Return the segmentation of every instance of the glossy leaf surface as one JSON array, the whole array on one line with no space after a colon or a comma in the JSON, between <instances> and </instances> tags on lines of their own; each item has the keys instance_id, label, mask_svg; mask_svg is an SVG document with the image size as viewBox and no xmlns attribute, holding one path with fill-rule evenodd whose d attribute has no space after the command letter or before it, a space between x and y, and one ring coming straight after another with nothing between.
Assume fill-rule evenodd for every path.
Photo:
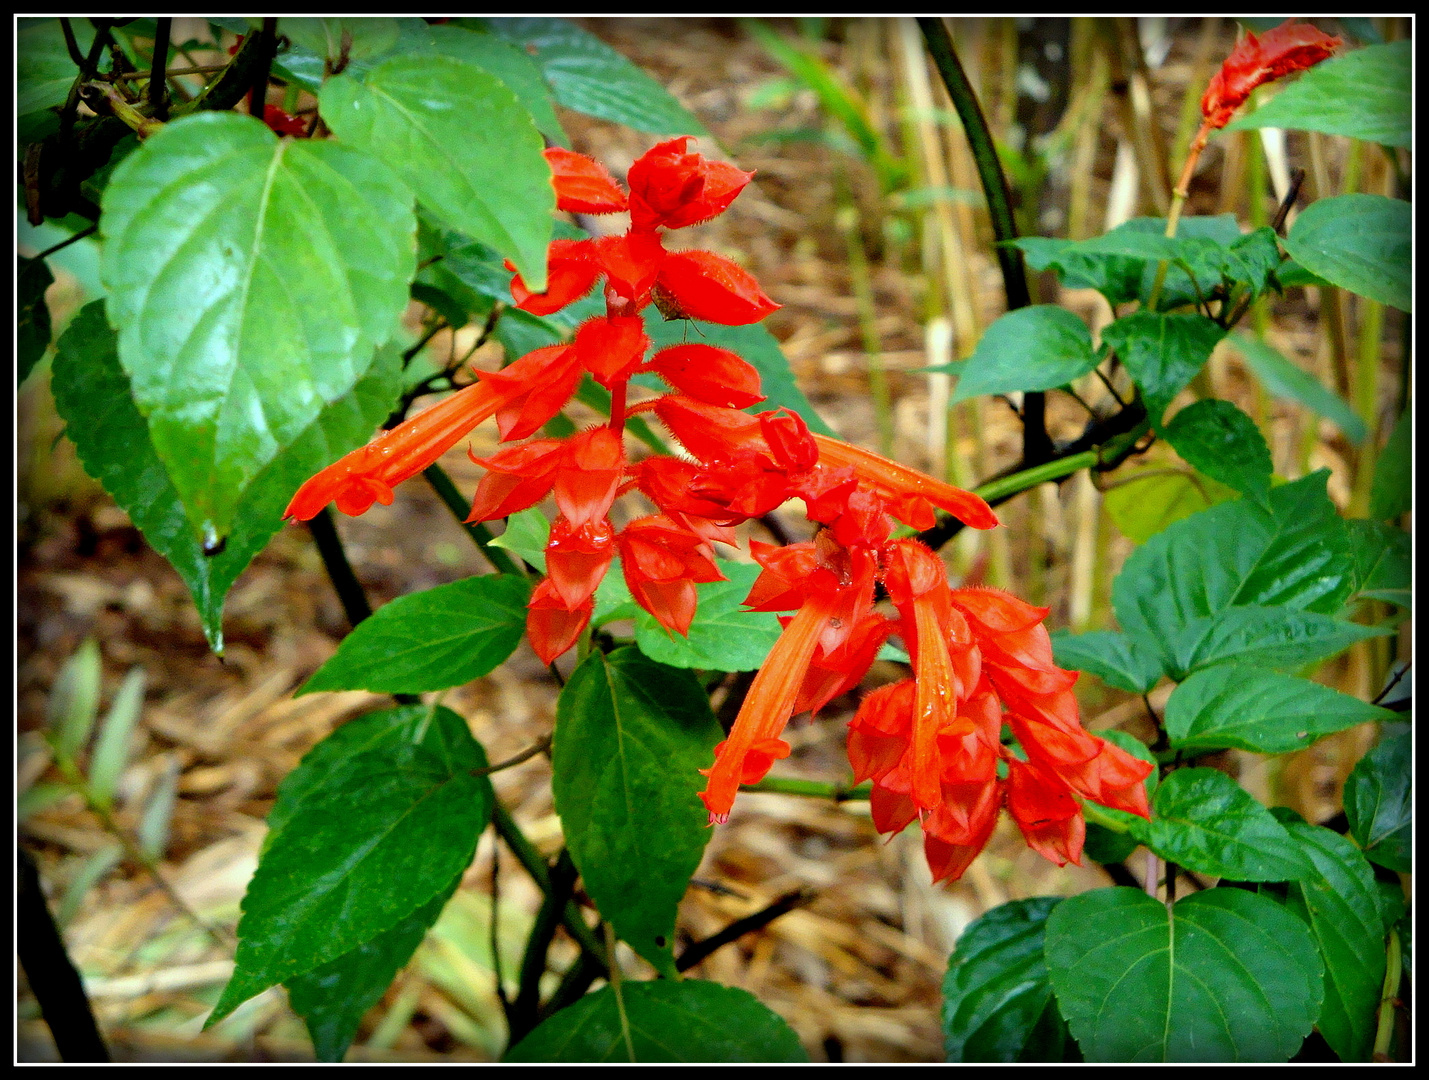
<instances>
[{"instance_id":1,"label":"glossy leaf surface","mask_svg":"<svg viewBox=\"0 0 1429 1080\"><path fill-rule=\"evenodd\" d=\"M1351 834L1370 860L1391 870L1408 873L1412 868L1412 812L1410 758L1411 753L1410 734L1406 732L1386 739L1361 759L1346 782L1344 793L1345 812L1349 820Z\"/></svg>"},{"instance_id":2,"label":"glossy leaf surface","mask_svg":"<svg viewBox=\"0 0 1429 1080\"><path fill-rule=\"evenodd\" d=\"M1284 244L1299 264L1333 284L1407 312L1412 312L1411 248L1412 214L1409 202L1378 195L1349 194L1315 201L1298 216Z\"/></svg>"},{"instance_id":3,"label":"glossy leaf surface","mask_svg":"<svg viewBox=\"0 0 1429 1080\"><path fill-rule=\"evenodd\" d=\"M1008 312L990 325L963 369L953 399L959 401L982 395L1022 391L1046 390L1067 384L1091 371L1096 366L1097 358L1087 325L1071 311L1052 305L1035 305Z\"/></svg>"}]
</instances>

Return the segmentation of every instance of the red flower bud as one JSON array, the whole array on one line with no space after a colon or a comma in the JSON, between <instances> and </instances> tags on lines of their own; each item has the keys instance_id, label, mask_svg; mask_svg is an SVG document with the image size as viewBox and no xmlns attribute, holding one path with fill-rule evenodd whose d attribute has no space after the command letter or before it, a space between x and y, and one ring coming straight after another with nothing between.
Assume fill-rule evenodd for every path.
<instances>
[{"instance_id":1,"label":"red flower bud","mask_svg":"<svg viewBox=\"0 0 1429 1080\"><path fill-rule=\"evenodd\" d=\"M552 169L553 183L557 196L557 208L562 211L592 214L614 213L627 209L626 197L604 166L591 157L558 147L545 149L544 155Z\"/></svg>"},{"instance_id":2,"label":"red flower bud","mask_svg":"<svg viewBox=\"0 0 1429 1080\"><path fill-rule=\"evenodd\" d=\"M599 383L609 388L616 382L628 379L641 363L650 342L644 331L644 322L639 316L596 316L583 323L576 332L574 346L581 367L590 372Z\"/></svg>"},{"instance_id":3,"label":"red flower bud","mask_svg":"<svg viewBox=\"0 0 1429 1080\"><path fill-rule=\"evenodd\" d=\"M1293 72L1309 68L1329 57L1342 43L1341 39L1324 34L1312 25L1296 23L1293 18L1258 37L1250 32L1240 41L1212 79L1202 99L1201 108L1207 125L1212 128L1224 127L1257 87Z\"/></svg>"},{"instance_id":4,"label":"red flower bud","mask_svg":"<svg viewBox=\"0 0 1429 1080\"><path fill-rule=\"evenodd\" d=\"M726 325L743 325L755 323L780 307L765 294L753 276L733 262L711 252L695 250L668 254L659 270L657 285L672 297L685 317Z\"/></svg>"},{"instance_id":5,"label":"red flower bud","mask_svg":"<svg viewBox=\"0 0 1429 1080\"><path fill-rule=\"evenodd\" d=\"M602 271L593 257L595 249L592 240L552 240L547 256L547 290L542 293L533 293L528 289L519 273L512 279L511 288L514 303L519 308L535 315L549 315L588 294ZM508 260L504 263L508 270L515 270L515 266Z\"/></svg>"},{"instance_id":6,"label":"red flower bud","mask_svg":"<svg viewBox=\"0 0 1429 1080\"><path fill-rule=\"evenodd\" d=\"M742 409L765 399L760 390L760 375L754 367L730 350L699 343L688 343L664 349L654 354L646 368L658 375L679 393L705 403Z\"/></svg>"}]
</instances>

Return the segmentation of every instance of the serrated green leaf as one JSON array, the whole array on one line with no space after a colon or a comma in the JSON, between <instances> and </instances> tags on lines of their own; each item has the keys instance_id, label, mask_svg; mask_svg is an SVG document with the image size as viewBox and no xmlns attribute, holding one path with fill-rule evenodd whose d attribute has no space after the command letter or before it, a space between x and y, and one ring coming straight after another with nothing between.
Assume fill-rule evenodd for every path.
<instances>
[{"instance_id":1,"label":"serrated green leaf","mask_svg":"<svg viewBox=\"0 0 1429 1080\"><path fill-rule=\"evenodd\" d=\"M356 1033L363 1016L381 997L433 925L462 879L459 874L446 889L389 929L338 958L286 982L290 1005L306 1024L318 1061L341 1062Z\"/></svg>"},{"instance_id":2,"label":"serrated green leaf","mask_svg":"<svg viewBox=\"0 0 1429 1080\"><path fill-rule=\"evenodd\" d=\"M493 33L515 44L535 59L559 104L585 114L658 135L707 135L706 129L667 90L623 56L597 38L562 18L492 18L483 20Z\"/></svg>"},{"instance_id":3,"label":"serrated green leaf","mask_svg":"<svg viewBox=\"0 0 1429 1080\"><path fill-rule=\"evenodd\" d=\"M51 689L46 711L49 728L48 736L60 754L73 759L82 751L88 742L98 710L101 689L102 659L97 641L90 636L82 642L76 651L64 664Z\"/></svg>"},{"instance_id":4,"label":"serrated green leaf","mask_svg":"<svg viewBox=\"0 0 1429 1080\"><path fill-rule=\"evenodd\" d=\"M1284 245L1299 264L1333 284L1408 313L1412 311L1411 248L1412 222L1410 203L1378 195L1351 194L1316 200L1297 217Z\"/></svg>"},{"instance_id":5,"label":"serrated green leaf","mask_svg":"<svg viewBox=\"0 0 1429 1080\"><path fill-rule=\"evenodd\" d=\"M279 799L289 802L267 844L243 902L235 971L206 1024L212 1025L244 1001L272 985L306 974L388 931L441 893L468 866L495 801L488 778L471 774L488 763L461 716L438 706L407 706L351 721L329 739L342 738L335 752L320 743L299 768L299 782L284 783Z\"/></svg>"},{"instance_id":6,"label":"serrated green leaf","mask_svg":"<svg viewBox=\"0 0 1429 1080\"><path fill-rule=\"evenodd\" d=\"M507 1052L505 1062L562 1062L580 1064L612 1062L677 1062L700 1063L749 1062L806 1062L808 1058L792 1028L747 991L700 980L624 982L619 992L608 986L553 1015Z\"/></svg>"},{"instance_id":7,"label":"serrated green leaf","mask_svg":"<svg viewBox=\"0 0 1429 1080\"><path fill-rule=\"evenodd\" d=\"M1412 538L1408 533L1384 522L1352 519L1346 523L1351 539L1356 572L1355 592L1361 597L1381 597L1387 594L1403 594L1406 607L1412 583Z\"/></svg>"},{"instance_id":8,"label":"serrated green leaf","mask_svg":"<svg viewBox=\"0 0 1429 1080\"><path fill-rule=\"evenodd\" d=\"M1210 889L1179 900L1170 914L1163 903L1136 889L1123 888L1095 889L1064 900L1049 917L1046 930L1046 960L1058 1002L1087 1059L1102 1062L1201 1061L1285 1061L1296 1052L1320 1012L1323 969L1307 925L1273 900L1238 889Z\"/></svg>"},{"instance_id":9,"label":"serrated green leaf","mask_svg":"<svg viewBox=\"0 0 1429 1080\"><path fill-rule=\"evenodd\" d=\"M517 98L530 115L538 131L557 145L569 146L568 139L555 113L551 92L536 61L525 50L510 42L491 34L479 34L460 26L436 25L427 28L433 52L471 63L499 79Z\"/></svg>"},{"instance_id":10,"label":"serrated green leaf","mask_svg":"<svg viewBox=\"0 0 1429 1080\"><path fill-rule=\"evenodd\" d=\"M672 949L677 908L709 838L708 815L696 792L703 786L697 770L708 767L722 735L700 685L690 674L656 663L628 646L606 656L596 651L572 674L558 701L553 756L553 794L571 856L588 893L622 939L669 978L675 974Z\"/></svg>"},{"instance_id":11,"label":"serrated green leaf","mask_svg":"<svg viewBox=\"0 0 1429 1080\"><path fill-rule=\"evenodd\" d=\"M1407 409L1402 413L1376 463L1372 483L1370 501L1370 517L1379 521L1396 520L1412 508L1412 423L1410 413Z\"/></svg>"},{"instance_id":12,"label":"serrated green leaf","mask_svg":"<svg viewBox=\"0 0 1429 1080\"><path fill-rule=\"evenodd\" d=\"M106 806L112 804L119 780L128 760L132 733L141 715L144 696L146 677L143 669L136 667L129 671L115 696L101 726L89 764L88 775L90 792L97 801Z\"/></svg>"},{"instance_id":13,"label":"serrated green leaf","mask_svg":"<svg viewBox=\"0 0 1429 1080\"><path fill-rule=\"evenodd\" d=\"M748 611L741 606L761 571L760 566L720 560L719 567L729 580L697 585L698 607L687 637L667 630L642 608L635 614L636 644L651 659L674 667L724 671L747 671L759 668L782 631L776 613Z\"/></svg>"},{"instance_id":14,"label":"serrated green leaf","mask_svg":"<svg viewBox=\"0 0 1429 1080\"><path fill-rule=\"evenodd\" d=\"M690 341L728 349L735 352L758 370L766 400L749 407L746 412L762 412L782 407L798 413L813 432L829 436L837 435L818 414L799 386L776 338L761 324L742 326L725 326L693 320L664 320L653 306L645 310L645 330L652 343L652 351Z\"/></svg>"},{"instance_id":15,"label":"serrated green leaf","mask_svg":"<svg viewBox=\"0 0 1429 1080\"><path fill-rule=\"evenodd\" d=\"M1231 342L1269 392L1277 397L1295 402L1333 422L1353 444L1360 445L1367 436L1367 427L1344 398L1323 386L1318 379L1287 359L1270 345L1244 332L1238 332L1231 336Z\"/></svg>"},{"instance_id":16,"label":"serrated green leaf","mask_svg":"<svg viewBox=\"0 0 1429 1080\"><path fill-rule=\"evenodd\" d=\"M1269 754L1289 753L1305 748L1324 735L1370 721L1397 719L1397 714L1306 679L1226 663L1194 674L1174 690L1166 705L1164 722L1174 748L1209 751L1231 747Z\"/></svg>"},{"instance_id":17,"label":"serrated green leaf","mask_svg":"<svg viewBox=\"0 0 1429 1080\"><path fill-rule=\"evenodd\" d=\"M1175 680L1212 665L1234 661L1249 666L1258 666L1281 670L1296 670L1306 665L1333 657L1357 642L1394 632L1390 629L1347 622L1320 613L1247 605L1192 621L1164 641L1163 661Z\"/></svg>"},{"instance_id":18,"label":"serrated green leaf","mask_svg":"<svg viewBox=\"0 0 1429 1080\"><path fill-rule=\"evenodd\" d=\"M543 511L537 506L508 516L504 534L491 541L492 545L506 549L518 555L529 564L544 573L546 569L545 549L549 540L550 523Z\"/></svg>"},{"instance_id":19,"label":"serrated green leaf","mask_svg":"<svg viewBox=\"0 0 1429 1080\"><path fill-rule=\"evenodd\" d=\"M45 261L19 256L16 284L17 306L17 385L23 384L35 365L43 356L51 341L51 318L45 299L45 292L54 279Z\"/></svg>"},{"instance_id":20,"label":"serrated green leaf","mask_svg":"<svg viewBox=\"0 0 1429 1080\"><path fill-rule=\"evenodd\" d=\"M1095 813L1084 815L1086 819L1083 856L1103 865L1112 865L1123 862L1140 846L1139 841L1127 831L1119 831L1098 821Z\"/></svg>"},{"instance_id":21,"label":"serrated green leaf","mask_svg":"<svg viewBox=\"0 0 1429 1080\"><path fill-rule=\"evenodd\" d=\"M524 632L530 586L522 576L496 574L472 577L397 598L358 625L342 642L336 654L325 663L300 690L300 694L326 690L364 689L386 693L421 693L460 685L489 673L514 651Z\"/></svg>"},{"instance_id":22,"label":"serrated green leaf","mask_svg":"<svg viewBox=\"0 0 1429 1080\"><path fill-rule=\"evenodd\" d=\"M1361 853L1349 840L1325 828L1293 822L1286 826L1316 870L1292 885L1292 897L1302 906L1325 966L1323 1006L1316 1025L1342 1062L1370 1060L1386 966L1385 935L1373 871Z\"/></svg>"},{"instance_id":23,"label":"serrated green leaf","mask_svg":"<svg viewBox=\"0 0 1429 1080\"><path fill-rule=\"evenodd\" d=\"M1412 871L1412 798L1410 764L1411 746L1409 732L1385 739L1358 763L1346 781L1343 797L1351 834L1369 860L1394 871L1407 873Z\"/></svg>"},{"instance_id":24,"label":"serrated green leaf","mask_svg":"<svg viewBox=\"0 0 1429 1080\"><path fill-rule=\"evenodd\" d=\"M1053 996L1044 958L1044 934L1047 919L1061 897L1038 897L1010 902L993 908L967 927L959 937L943 981L942 1024L947 1062L1063 1062L1070 1041ZM1050 1023L1043 1018L1051 1010Z\"/></svg>"},{"instance_id":25,"label":"serrated green leaf","mask_svg":"<svg viewBox=\"0 0 1429 1080\"><path fill-rule=\"evenodd\" d=\"M63 104L80 70L69 55L59 19L25 19L20 21L16 38L17 86L16 115L22 117ZM93 41L94 29L87 19L71 18L71 26L80 49L86 56ZM108 57L101 58L100 69L108 68Z\"/></svg>"},{"instance_id":26,"label":"serrated green leaf","mask_svg":"<svg viewBox=\"0 0 1429 1080\"><path fill-rule=\"evenodd\" d=\"M1411 105L1411 42L1407 40L1352 50L1315 66L1261 107L1228 124L1225 131L1272 127L1348 136L1388 146L1408 147L1412 144Z\"/></svg>"},{"instance_id":27,"label":"serrated green leaf","mask_svg":"<svg viewBox=\"0 0 1429 1080\"><path fill-rule=\"evenodd\" d=\"M1233 283L1246 285L1252 298L1259 297L1278 277L1278 271L1283 263L1275 231L1267 227L1262 227L1240 237L1230 244L1221 266L1222 275Z\"/></svg>"},{"instance_id":28,"label":"serrated green leaf","mask_svg":"<svg viewBox=\"0 0 1429 1080\"><path fill-rule=\"evenodd\" d=\"M1255 422L1232 402L1218 399L1205 399L1194 403L1177 412L1164 429L1164 436L1180 457L1202 473L1262 503L1268 495L1273 468L1269 447Z\"/></svg>"},{"instance_id":29,"label":"serrated green leaf","mask_svg":"<svg viewBox=\"0 0 1429 1080\"><path fill-rule=\"evenodd\" d=\"M1064 385L1090 372L1098 361L1087 325L1071 311L1052 305L1034 305L1009 312L992 323L979 341L957 383L954 402L988 394L1045 390Z\"/></svg>"},{"instance_id":30,"label":"serrated green leaf","mask_svg":"<svg viewBox=\"0 0 1429 1080\"><path fill-rule=\"evenodd\" d=\"M1138 297L1145 264L1143 259L1121 255L1092 253L1081 250L1076 241L1041 237L1023 237L1009 243L1023 251L1028 266L1039 271L1050 269L1056 272L1064 285L1069 288L1093 288L1100 292L1112 306L1134 300Z\"/></svg>"},{"instance_id":31,"label":"serrated green leaf","mask_svg":"<svg viewBox=\"0 0 1429 1080\"><path fill-rule=\"evenodd\" d=\"M1090 672L1110 686L1135 693L1145 693L1155 686L1163 674L1160 662L1155 655L1126 635L1115 631L1091 631L1080 634L1073 634L1060 629L1050 635L1057 666L1067 669Z\"/></svg>"},{"instance_id":32,"label":"serrated green leaf","mask_svg":"<svg viewBox=\"0 0 1429 1080\"><path fill-rule=\"evenodd\" d=\"M335 17L313 18L284 17L279 21L278 33L288 37L292 43L334 63L345 55L350 59L357 60L379 56L389 51L397 44L400 33L398 21L393 18L357 17L343 18Z\"/></svg>"},{"instance_id":33,"label":"serrated green leaf","mask_svg":"<svg viewBox=\"0 0 1429 1080\"><path fill-rule=\"evenodd\" d=\"M222 552L206 557L187 520L181 501L149 439L149 426L132 398L129 379L119 364L116 336L105 321L103 300L82 308L58 344L50 381L56 404L86 471L96 478L142 532L149 544L172 564L195 598L210 646L221 655L223 599L231 585L282 524L280 516L298 487L316 472L366 441L400 397L402 373L400 354L390 346L378 351L353 391L326 407L298 438L261 471L240 499L233 529Z\"/></svg>"},{"instance_id":34,"label":"serrated green leaf","mask_svg":"<svg viewBox=\"0 0 1429 1080\"><path fill-rule=\"evenodd\" d=\"M196 535L224 538L235 528L238 504L259 473L357 383L376 349L391 336L406 305L415 252L411 196L381 162L333 141L281 140L254 118L230 112L204 112L170 122L116 169L104 193L102 270L109 293L107 315L119 330L119 355L156 451L181 499Z\"/></svg>"},{"instance_id":35,"label":"serrated green leaf","mask_svg":"<svg viewBox=\"0 0 1429 1080\"><path fill-rule=\"evenodd\" d=\"M1142 544L1169 526L1194 514L1237 497L1235 490L1209 478L1184 470L1165 471L1157 469L1119 481L1104 493L1103 503L1109 517L1123 535Z\"/></svg>"},{"instance_id":36,"label":"serrated green leaf","mask_svg":"<svg viewBox=\"0 0 1429 1080\"><path fill-rule=\"evenodd\" d=\"M1132 834L1163 859L1196 872L1243 881L1284 881L1297 879L1310 872L1310 865L1296 843L1268 810L1226 774L1205 767L1172 771L1159 785L1153 800L1151 821L1134 817L1128 822Z\"/></svg>"},{"instance_id":37,"label":"serrated green leaf","mask_svg":"<svg viewBox=\"0 0 1429 1080\"><path fill-rule=\"evenodd\" d=\"M498 78L471 64L448 56L397 55L371 67L363 80L346 73L328 80L321 89L320 106L323 117L341 140L389 163L410 186L420 202L452 228L485 243L513 261L533 291L545 289L545 262L555 198L539 132L516 97Z\"/></svg>"},{"instance_id":38,"label":"serrated green leaf","mask_svg":"<svg viewBox=\"0 0 1429 1080\"><path fill-rule=\"evenodd\" d=\"M1155 426L1159 426L1165 408L1202 368L1226 331L1203 315L1160 313L1143 310L1116 320L1102 331L1102 341L1114 350L1142 392L1148 414Z\"/></svg>"}]
</instances>

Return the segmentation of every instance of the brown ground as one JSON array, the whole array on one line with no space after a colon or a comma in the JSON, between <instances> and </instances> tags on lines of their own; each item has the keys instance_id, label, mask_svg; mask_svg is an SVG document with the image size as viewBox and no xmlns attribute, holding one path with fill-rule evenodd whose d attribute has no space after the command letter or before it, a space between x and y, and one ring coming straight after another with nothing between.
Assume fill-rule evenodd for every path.
<instances>
[{"instance_id":1,"label":"brown ground","mask_svg":"<svg viewBox=\"0 0 1429 1080\"><path fill-rule=\"evenodd\" d=\"M209 654L184 585L79 466L59 430L42 371L22 393L18 669L20 784L53 778L41 734L47 694L61 664L91 634L102 646L106 703L127 671L140 665L149 677L143 720L123 782L119 820L130 829L165 770L178 768L178 797L163 866L187 903L205 918L232 929L278 782L334 725L390 700L360 692L292 698L292 692L335 648L347 626L305 529L284 529L239 580L227 602L225 661ZM749 989L793 1024L814 1060L940 1061L939 988L948 953L961 930L984 910L1015 897L1072 893L1107 882L1100 869L1056 868L1030 852L1007 820L960 883L931 886L916 831L886 842L875 834L865 805L746 793L728 826L717 829L681 913L681 933L699 939L793 889L809 889L813 902L715 954L692 974ZM835 177L844 170L866 209L872 190L865 170L818 144L758 142L762 131L820 126L818 107L807 90L760 110L749 99L784 71L732 21L590 20L585 24L668 86L715 132L721 150L759 177L726 214L687 239L744 261L783 308L768 319L816 407L845 438L874 446L876 427L844 239L834 224ZM120 864L75 904L64 934L117 1056L141 1060L310 1060L307 1038L280 991L268 992L204 1035L199 1028L229 970L227 959L136 867ZM351 1060L492 1060L503 1044L489 945L491 834L486 834L462 888L412 963L367 1018ZM394 506L339 522L350 556L374 604L486 568L430 490L415 482L400 489ZM1013 588L1053 607L1049 626L1066 625L1074 532L1087 505L1098 555L1090 625L1104 625L1106 586L1130 546L1091 502L1071 485L1006 507ZM908 370L923 366L926 275L888 259L875 269L879 340L894 399L895 457L927 468L928 380ZM557 686L524 645L505 667L445 696L497 761L551 732ZM32 817L21 826L55 907L107 836L74 797ZM1334 809L1338 784L1367 743L1351 732L1286 762L1277 793L1319 817ZM894 132L898 65L887 58L887 26L839 28L823 55L868 92ZM495 775L496 790L544 852L561 846L544 757ZM842 781L848 699L789 735L795 753L775 774ZM504 971L514 971L539 894L508 857L502 857L500 920ZM576 149L597 155L619 176L652 138L564 113ZM1154 84L1170 139L1200 28L1181 26ZM1276 304L1272 335L1288 350L1319 364L1314 316L1299 292ZM985 405L985 458L965 463L975 477L1016 460L1019 428L1005 405ZM1110 105L1089 159L1098 232L1116 148L1117 113ZM1000 280L984 241L966 261L983 326L1001 310ZM1141 704L1092 684L1083 702L1096 727L1142 723ZM1277 471L1299 476L1299 413L1271 404ZM21 985L22 1059L54 1054L32 998ZM1307 462L1337 467L1332 494L1344 504L1344 444L1327 426ZM1233 356L1212 363L1219 392L1251 406L1249 388ZM1197 212L1214 212L1224 165L1213 150L1197 190ZM1076 435L1085 415L1063 398L1053 404L1054 435ZM1353 655L1329 675L1362 695L1367 677ZM478 470L456 451L445 462L464 492L473 490ZM1068 164L1055 167L1047 205L1065 206ZM57 309L78 307L75 283L61 280L50 298ZM987 573L977 548L960 548L955 567ZM1096 319L1099 300L1074 293L1061 299ZM1243 778L1264 796L1271 781L1259 761ZM962 435L958 455L975 458L971 435ZM876 226L864 226L873 250L882 242ZM879 666L868 685L893 677Z\"/></svg>"}]
</instances>

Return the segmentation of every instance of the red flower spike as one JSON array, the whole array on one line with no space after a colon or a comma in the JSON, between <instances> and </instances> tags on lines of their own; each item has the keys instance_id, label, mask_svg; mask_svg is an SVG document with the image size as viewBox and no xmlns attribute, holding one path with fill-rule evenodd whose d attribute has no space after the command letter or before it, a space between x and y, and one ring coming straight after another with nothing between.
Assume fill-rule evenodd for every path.
<instances>
[{"instance_id":1,"label":"red flower spike","mask_svg":"<svg viewBox=\"0 0 1429 1080\"><path fill-rule=\"evenodd\" d=\"M625 462L622 438L608 427L600 426L570 437L565 443L565 452L555 479L554 490L557 505L573 527L579 527L604 518L611 507L621 480Z\"/></svg>"},{"instance_id":2,"label":"red flower spike","mask_svg":"<svg viewBox=\"0 0 1429 1080\"><path fill-rule=\"evenodd\" d=\"M364 513L376 500L390 506L393 487L428 467L509 399L502 389L481 383L462 389L347 455L313 476L298 489L284 512L283 518L304 521L311 519L329 503L336 501L340 511L353 517Z\"/></svg>"},{"instance_id":3,"label":"red flower spike","mask_svg":"<svg viewBox=\"0 0 1429 1080\"><path fill-rule=\"evenodd\" d=\"M1250 32L1240 41L1212 79L1202 99L1201 108L1207 127L1223 128L1257 87L1296 71L1307 69L1330 57L1343 41L1339 38L1324 34L1313 26L1289 20L1258 37Z\"/></svg>"},{"instance_id":4,"label":"red flower spike","mask_svg":"<svg viewBox=\"0 0 1429 1080\"><path fill-rule=\"evenodd\" d=\"M678 228L699 223L723 212L753 176L728 164L706 161L701 155L684 152L690 137L684 136L656 145L634 163L628 173L632 227L637 230L652 230L658 227Z\"/></svg>"},{"instance_id":5,"label":"red flower spike","mask_svg":"<svg viewBox=\"0 0 1429 1080\"><path fill-rule=\"evenodd\" d=\"M822 465L834 467L852 467L861 481L893 500L910 494L920 496L974 529L991 529L1000 523L985 501L973 493L957 488L846 442L815 433L811 436L818 446Z\"/></svg>"},{"instance_id":6,"label":"red flower spike","mask_svg":"<svg viewBox=\"0 0 1429 1080\"><path fill-rule=\"evenodd\" d=\"M685 317L725 325L744 325L756 323L780 307L764 294L758 283L748 272L729 260L710 252L695 250L668 254L659 270L657 285L672 297Z\"/></svg>"},{"instance_id":7,"label":"red flower spike","mask_svg":"<svg viewBox=\"0 0 1429 1080\"><path fill-rule=\"evenodd\" d=\"M589 621L593 610L593 599L588 599L574 611L568 610L552 580L548 576L535 587L528 605L527 636L533 648L544 664L549 665L573 645Z\"/></svg>"},{"instance_id":8,"label":"red flower spike","mask_svg":"<svg viewBox=\"0 0 1429 1080\"><path fill-rule=\"evenodd\" d=\"M592 240L553 240L548 250L547 265L547 290L542 293L531 293L520 274L516 274L511 283L511 290L515 306L534 315L549 315L582 298L590 292L603 269L593 258L596 250ZM508 259L504 264L508 270L515 271L515 267Z\"/></svg>"},{"instance_id":9,"label":"red flower spike","mask_svg":"<svg viewBox=\"0 0 1429 1080\"><path fill-rule=\"evenodd\" d=\"M562 211L600 215L627 210L626 197L604 166L591 157L558 147L550 147L543 152L552 169L553 184L557 197L557 208Z\"/></svg>"},{"instance_id":10,"label":"red flower spike","mask_svg":"<svg viewBox=\"0 0 1429 1080\"><path fill-rule=\"evenodd\" d=\"M596 316L581 324L576 333L573 346L581 367L588 371L605 387L610 388L617 382L628 379L641 363L650 342L644 331L644 322L639 316Z\"/></svg>"},{"instance_id":11,"label":"red flower spike","mask_svg":"<svg viewBox=\"0 0 1429 1080\"><path fill-rule=\"evenodd\" d=\"M578 609L592 596L604 578L615 551L613 529L608 519L603 518L590 522L579 528L574 527L562 516L552 523L546 551L546 564L549 578L569 611Z\"/></svg>"},{"instance_id":12,"label":"red flower spike","mask_svg":"<svg viewBox=\"0 0 1429 1080\"><path fill-rule=\"evenodd\" d=\"M478 485L467 522L478 522L501 518L528 508L546 496L554 484L565 450L565 443L561 440L538 440L500 451L488 459L472 458L473 462L488 470Z\"/></svg>"},{"instance_id":13,"label":"red flower spike","mask_svg":"<svg viewBox=\"0 0 1429 1080\"><path fill-rule=\"evenodd\" d=\"M680 394L705 403L741 409L762 401L759 373L754 367L730 350L699 343L692 343L667 348L655 353L645 368L658 375Z\"/></svg>"},{"instance_id":14,"label":"red flower spike","mask_svg":"<svg viewBox=\"0 0 1429 1080\"><path fill-rule=\"evenodd\" d=\"M664 263L668 256L658 236L652 233L629 232L625 234L602 237L593 242L593 258L598 270L606 275L609 287L619 296L642 307L649 302L649 293Z\"/></svg>"},{"instance_id":15,"label":"red flower spike","mask_svg":"<svg viewBox=\"0 0 1429 1080\"><path fill-rule=\"evenodd\" d=\"M1085 834L1085 823L1080 806L1065 783L1056 774L1014 759L1008 760L1007 803L1010 814L1021 830L1028 845L1058 866L1071 862L1079 865Z\"/></svg>"},{"instance_id":16,"label":"red flower spike","mask_svg":"<svg viewBox=\"0 0 1429 1080\"><path fill-rule=\"evenodd\" d=\"M501 441L512 441L529 437L561 410L574 394L582 373L579 356L570 346L557 345L535 350L497 372L479 372L477 377L502 390L508 401L496 412Z\"/></svg>"}]
</instances>

